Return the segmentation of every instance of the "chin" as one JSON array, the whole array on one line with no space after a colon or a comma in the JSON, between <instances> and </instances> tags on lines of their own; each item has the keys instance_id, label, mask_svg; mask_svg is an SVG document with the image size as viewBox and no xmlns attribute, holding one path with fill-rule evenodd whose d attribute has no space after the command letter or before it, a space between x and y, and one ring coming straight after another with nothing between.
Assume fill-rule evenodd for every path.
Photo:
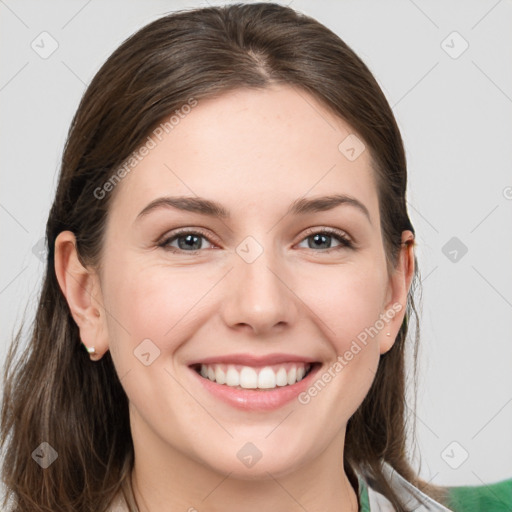
<instances>
[{"instance_id":1,"label":"chin","mask_svg":"<svg viewBox=\"0 0 512 512\"><path fill-rule=\"evenodd\" d=\"M228 453L224 452L217 457L213 455L212 460L203 460L202 464L221 474L227 475L231 478L248 481L259 480L268 480L274 477L281 477L291 473L298 469L304 462L297 459L296 453L288 455L281 453L276 453L274 449L271 455L265 455L265 450L257 451L256 445L244 444L240 450L232 455Z\"/></svg>"}]
</instances>

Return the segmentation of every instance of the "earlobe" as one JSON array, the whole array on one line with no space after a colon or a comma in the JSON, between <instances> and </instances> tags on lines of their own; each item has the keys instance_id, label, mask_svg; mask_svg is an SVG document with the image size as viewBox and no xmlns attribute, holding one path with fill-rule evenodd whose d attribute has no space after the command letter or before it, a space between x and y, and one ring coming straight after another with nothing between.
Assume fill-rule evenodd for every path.
<instances>
[{"instance_id":1,"label":"earlobe","mask_svg":"<svg viewBox=\"0 0 512 512\"><path fill-rule=\"evenodd\" d=\"M391 349L397 337L405 317L408 295L415 269L414 266L414 234L408 230L402 233L402 239L398 262L393 274L389 276L388 299L384 312L388 322L385 335L379 337L380 341L380 353L383 354Z\"/></svg>"},{"instance_id":2,"label":"earlobe","mask_svg":"<svg viewBox=\"0 0 512 512\"><path fill-rule=\"evenodd\" d=\"M100 359L108 349L108 340L106 334L105 318L100 311L104 311L101 300L101 294L97 274L92 270L85 268L79 260L76 245L76 239L72 231L63 231L57 237L55 243L55 270L58 282L62 292L66 299L72 316L79 329L81 341L86 348L95 350L88 350L92 359Z\"/></svg>"}]
</instances>

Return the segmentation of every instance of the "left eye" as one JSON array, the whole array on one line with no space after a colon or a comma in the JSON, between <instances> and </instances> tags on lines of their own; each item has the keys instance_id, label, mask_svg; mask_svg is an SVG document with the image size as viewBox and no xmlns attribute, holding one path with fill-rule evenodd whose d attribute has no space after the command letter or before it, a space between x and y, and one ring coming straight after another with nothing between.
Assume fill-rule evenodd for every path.
<instances>
[{"instance_id":1,"label":"left eye","mask_svg":"<svg viewBox=\"0 0 512 512\"><path fill-rule=\"evenodd\" d=\"M308 243L308 248L319 248L328 251L336 249L350 248L354 247L351 241L342 231L332 229L322 230L311 232L304 238L304 240L313 239L312 245ZM335 247L326 247L328 248L319 247L320 244L328 243L334 239L338 241L339 245Z\"/></svg>"}]
</instances>

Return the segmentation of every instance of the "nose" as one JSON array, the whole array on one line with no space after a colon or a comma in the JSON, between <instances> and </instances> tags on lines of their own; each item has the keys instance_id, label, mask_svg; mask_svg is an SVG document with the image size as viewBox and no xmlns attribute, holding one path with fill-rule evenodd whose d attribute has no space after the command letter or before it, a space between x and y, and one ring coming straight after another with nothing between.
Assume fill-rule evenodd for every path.
<instances>
[{"instance_id":1,"label":"nose","mask_svg":"<svg viewBox=\"0 0 512 512\"><path fill-rule=\"evenodd\" d=\"M293 292L290 273L283 261L275 257L270 249L265 248L261 254L252 262L237 253L233 255L234 265L225 282L224 297L222 304L222 316L227 326L233 329L250 332L255 335L272 335L273 331L279 331L292 324L296 320L298 313L297 303L298 299Z\"/></svg>"}]
</instances>

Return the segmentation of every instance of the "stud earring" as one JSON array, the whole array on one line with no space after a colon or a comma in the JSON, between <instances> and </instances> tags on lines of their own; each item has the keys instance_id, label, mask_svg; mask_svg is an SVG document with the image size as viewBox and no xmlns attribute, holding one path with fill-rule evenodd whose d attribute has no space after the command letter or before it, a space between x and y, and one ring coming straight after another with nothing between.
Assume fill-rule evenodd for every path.
<instances>
[{"instance_id":1,"label":"stud earring","mask_svg":"<svg viewBox=\"0 0 512 512\"><path fill-rule=\"evenodd\" d=\"M391 336L391 333L389 332L386 333L387 336Z\"/></svg>"},{"instance_id":2,"label":"stud earring","mask_svg":"<svg viewBox=\"0 0 512 512\"><path fill-rule=\"evenodd\" d=\"M89 347L83 342L81 342L82 344L90 355L92 355L96 354L96 352L95 347Z\"/></svg>"}]
</instances>

